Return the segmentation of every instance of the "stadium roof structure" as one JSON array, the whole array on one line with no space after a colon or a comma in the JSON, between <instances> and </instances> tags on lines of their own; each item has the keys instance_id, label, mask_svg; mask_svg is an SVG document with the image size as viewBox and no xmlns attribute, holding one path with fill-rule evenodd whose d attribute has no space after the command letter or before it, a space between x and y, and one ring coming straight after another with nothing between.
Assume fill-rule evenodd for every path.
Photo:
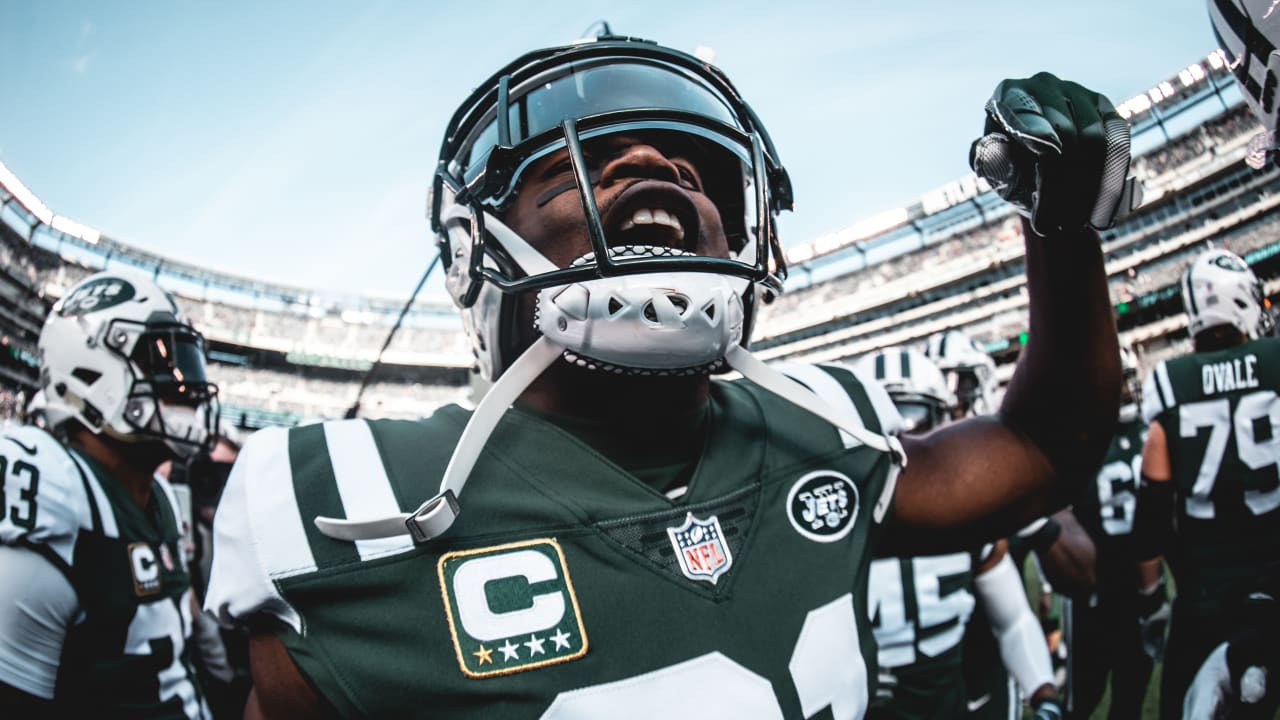
<instances>
[{"instance_id":1,"label":"stadium roof structure","mask_svg":"<svg viewBox=\"0 0 1280 720\"><path fill-rule=\"evenodd\" d=\"M407 298L348 294L276 283L216 270L135 247L53 211L0 162L0 221L7 222L30 242L90 268L105 268L111 263L122 263L152 274L155 279L178 292L211 299L251 307L271 306L275 309L364 312L384 320L398 315ZM885 260L1012 211L984 181L971 174L922 194L916 203L882 212L809 242L791 246L786 253L790 265L805 272L803 279L793 275L789 288L802 287ZM1167 79L1119 104L1117 109L1132 125L1135 153L1165 143L1182 127L1198 121L1191 111L1209 97L1220 100L1223 108L1240 101L1222 50L1216 50ZM416 300L407 318L408 323L456 322L456 310L447 300Z\"/></svg>"},{"instance_id":2,"label":"stadium roof structure","mask_svg":"<svg viewBox=\"0 0 1280 720\"><path fill-rule=\"evenodd\" d=\"M915 248L920 245L896 242L908 238L925 239L925 244L982 221L1011 212L1008 205L995 196L989 184L971 173L961 178L923 193L917 202L883 212L810 242L791 246L787 251L788 264L806 271L810 277L797 283L789 283L788 288L803 286L848 272ZM1167 142L1189 126L1205 119L1204 114L1190 112L1203 105L1203 100L1216 98L1221 104L1217 112L1241 101L1223 52L1216 49L1201 60L1188 65L1173 76L1118 104L1117 110L1130 123L1135 155Z\"/></svg>"},{"instance_id":3,"label":"stadium roof structure","mask_svg":"<svg viewBox=\"0 0 1280 720\"><path fill-rule=\"evenodd\" d=\"M190 295L208 294L209 290L221 291L216 299L251 307L266 303L277 306L297 306L361 311L380 316L396 316L408 298L349 294L272 282L217 270L146 250L105 235L92 227L55 213L18 179L7 167L0 163L0 218L32 244L61 255L64 259L96 269L104 269L112 263L123 264L148 273L171 289ZM456 318L456 310L450 302L436 299L420 299L414 302L412 314Z\"/></svg>"}]
</instances>

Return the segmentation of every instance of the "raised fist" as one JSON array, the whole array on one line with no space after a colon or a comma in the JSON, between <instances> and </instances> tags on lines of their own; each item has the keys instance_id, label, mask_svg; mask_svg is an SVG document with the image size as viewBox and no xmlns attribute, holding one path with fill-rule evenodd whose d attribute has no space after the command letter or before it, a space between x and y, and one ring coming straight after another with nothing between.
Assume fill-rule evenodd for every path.
<instances>
[{"instance_id":1,"label":"raised fist","mask_svg":"<svg viewBox=\"0 0 1280 720\"><path fill-rule=\"evenodd\" d=\"M969 162L974 171L1030 219L1033 231L1042 236L1089 227L1106 229L1137 206L1141 199L1140 185L1128 175L1130 159L1130 135L1128 126L1107 98L1077 84L1042 71L1030 78L1001 81L986 105L985 135L972 143Z\"/></svg>"}]
</instances>

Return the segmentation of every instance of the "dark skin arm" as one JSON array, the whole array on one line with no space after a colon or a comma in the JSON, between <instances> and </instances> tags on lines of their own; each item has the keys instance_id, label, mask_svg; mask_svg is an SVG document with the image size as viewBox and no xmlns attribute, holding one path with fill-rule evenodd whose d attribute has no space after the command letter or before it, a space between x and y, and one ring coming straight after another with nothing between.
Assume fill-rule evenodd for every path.
<instances>
[{"instance_id":1,"label":"dark skin arm","mask_svg":"<svg viewBox=\"0 0 1280 720\"><path fill-rule=\"evenodd\" d=\"M1084 596L1092 592L1095 585L1096 547L1071 510L1063 509L1051 517L1062 529L1061 533L1052 545L1043 551L1036 551L1046 578L1056 591L1071 597Z\"/></svg>"},{"instance_id":2,"label":"dark skin arm","mask_svg":"<svg viewBox=\"0 0 1280 720\"><path fill-rule=\"evenodd\" d=\"M901 438L909 461L898 481L893 512L882 551L896 555L926 554L964 547L1009 535L1032 520L1064 507L1078 485L1092 477L1103 457L1117 418L1121 380L1118 345L1099 242L1095 231L1083 228L1049 237L1038 237L1024 220L1030 320L1029 337L997 415L957 421L925 436Z\"/></svg>"},{"instance_id":3,"label":"dark skin arm","mask_svg":"<svg viewBox=\"0 0 1280 720\"><path fill-rule=\"evenodd\" d=\"M334 718L338 715L325 701L320 698L292 661L282 642L273 635L264 633L251 636L250 643L251 670L254 688L250 693L244 712L245 720L265 720L273 718ZM259 693L258 688L269 688L269 692Z\"/></svg>"}]
</instances>

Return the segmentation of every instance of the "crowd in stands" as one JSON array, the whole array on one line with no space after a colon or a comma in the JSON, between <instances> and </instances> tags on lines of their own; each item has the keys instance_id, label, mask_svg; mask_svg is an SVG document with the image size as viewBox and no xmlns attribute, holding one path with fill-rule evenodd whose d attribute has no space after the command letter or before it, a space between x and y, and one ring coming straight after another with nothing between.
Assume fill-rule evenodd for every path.
<instances>
[{"instance_id":1,"label":"crowd in stands","mask_svg":"<svg viewBox=\"0 0 1280 720\"><path fill-rule=\"evenodd\" d=\"M304 377L299 374L215 363L209 370L211 380L218 385L220 402L228 406L248 407L310 419L342 417L355 401L360 382L347 382ZM469 387L374 382L367 387L361 400L362 416L371 417L412 418L430 414L436 407L464 400L469 392Z\"/></svg>"},{"instance_id":2,"label":"crowd in stands","mask_svg":"<svg viewBox=\"0 0 1280 720\"><path fill-rule=\"evenodd\" d=\"M998 264L1018 262L1022 245L1021 224L1014 215L993 222L935 231L939 236L918 235L902 239L919 247L844 275L784 294L760 310L756 337L779 335L832 316L834 304L854 297L870 300L881 296L885 307L911 296L983 273ZM301 312L263 309L179 296L179 301L206 337L233 345L309 355L315 365L371 362L390 331L389 318L335 308L307 308ZM224 403L311 418L341 416L352 404L359 383L321 380L292 373L214 363ZM1154 179L1215 154L1218 147L1254 133L1258 126L1243 104L1139 158L1134 166L1139 178ZM50 299L94 270L32 245L17 232L0 232L0 263L10 275L26 282L36 296ZM386 357L396 363L461 367L470 365L470 351L459 327L417 327L412 322L400 329ZM381 383L367 389L362 405L368 416L412 417L466 397L467 388ZM1169 249L1111 279L1113 299L1124 302L1174 282L1189 256L1204 246L1205 240L1191 245L1172 243ZM1243 254L1273 242L1280 231L1280 212L1257 219L1207 241ZM1107 245L1109 261L1167 242L1172 233L1193 227L1187 221L1184 229L1134 232ZM994 339L1016 333L1024 319L1017 312L999 312L972 329L976 337ZM0 398L0 413L9 413L20 400L7 390ZM886 250L887 246L869 250L872 259Z\"/></svg>"},{"instance_id":3,"label":"crowd in stands","mask_svg":"<svg viewBox=\"0 0 1280 720\"><path fill-rule=\"evenodd\" d=\"M0 385L0 420L15 420L22 421L25 417L25 409L27 402L27 395L25 391L5 385Z\"/></svg>"},{"instance_id":4,"label":"crowd in stands","mask_svg":"<svg viewBox=\"0 0 1280 720\"><path fill-rule=\"evenodd\" d=\"M1172 170L1215 153L1218 147L1244 135L1251 136L1261 128L1246 105L1242 104L1225 113L1197 126L1182 136L1136 159L1134 163L1134 172L1139 179L1146 181L1161 177Z\"/></svg>"},{"instance_id":5,"label":"crowd in stands","mask_svg":"<svg viewBox=\"0 0 1280 720\"><path fill-rule=\"evenodd\" d=\"M380 318L377 322L353 322L343 318L338 310L319 313L319 317L238 307L180 297L179 301L193 321L208 338L242 346L297 352L342 359L373 360L392 327ZM435 329L401 326L387 353L402 353L400 362L427 365L467 366L470 361L470 351L460 327L456 329Z\"/></svg>"},{"instance_id":6,"label":"crowd in stands","mask_svg":"<svg viewBox=\"0 0 1280 720\"><path fill-rule=\"evenodd\" d=\"M817 308L831 301L881 289L893 283L905 281L897 294L906 295L919 289L924 272L930 277L945 276L949 268L964 266L984 267L1011 247L1022 247L1021 231L1016 218L1008 218L995 226L985 225L963 232L854 272L816 285L785 293L761 310L760 327L768 329L772 322L793 317L796 312Z\"/></svg>"}]
</instances>

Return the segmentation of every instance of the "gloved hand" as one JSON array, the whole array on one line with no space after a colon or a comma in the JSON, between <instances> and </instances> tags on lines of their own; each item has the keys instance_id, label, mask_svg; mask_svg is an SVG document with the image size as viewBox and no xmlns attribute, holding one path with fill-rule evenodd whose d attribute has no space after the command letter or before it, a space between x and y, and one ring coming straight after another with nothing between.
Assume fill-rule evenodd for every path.
<instances>
[{"instance_id":1,"label":"gloved hand","mask_svg":"<svg viewBox=\"0 0 1280 720\"><path fill-rule=\"evenodd\" d=\"M1167 633L1171 617L1171 609L1168 601L1165 582L1162 578L1153 588L1146 592L1139 592L1137 608L1141 639L1144 652L1154 660L1162 662L1167 642Z\"/></svg>"},{"instance_id":2,"label":"gloved hand","mask_svg":"<svg viewBox=\"0 0 1280 720\"><path fill-rule=\"evenodd\" d=\"M1140 185L1128 176L1130 157L1130 135L1128 126L1105 96L1043 71L1029 78L1001 81L986 106L985 136L972 143L969 163L977 175L987 180L1001 197L1013 203L1031 221L1032 229L1041 236L1080 229L1087 225L1097 229L1109 228L1141 202Z\"/></svg>"},{"instance_id":3,"label":"gloved hand","mask_svg":"<svg viewBox=\"0 0 1280 720\"><path fill-rule=\"evenodd\" d=\"M1195 676L1184 698L1183 717L1192 720L1208 720L1228 716L1233 708L1241 704L1251 704L1259 702L1266 693L1267 669L1261 665L1249 665L1238 668L1233 668L1228 656L1235 642L1220 644L1206 659Z\"/></svg>"}]
</instances>

